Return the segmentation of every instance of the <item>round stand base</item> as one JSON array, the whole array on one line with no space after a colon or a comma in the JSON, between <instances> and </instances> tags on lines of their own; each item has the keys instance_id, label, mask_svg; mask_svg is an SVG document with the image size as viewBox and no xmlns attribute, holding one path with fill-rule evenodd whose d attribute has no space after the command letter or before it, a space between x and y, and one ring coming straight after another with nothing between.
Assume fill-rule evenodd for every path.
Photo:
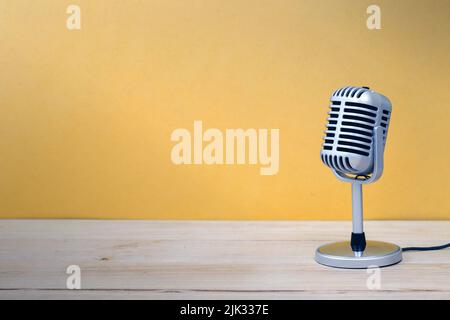
<instances>
[{"instance_id":1,"label":"round stand base","mask_svg":"<svg viewBox=\"0 0 450 320\"><path fill-rule=\"evenodd\" d=\"M349 268L353 269L362 268L382 267L396 264L402 260L402 251L400 247L394 244L377 241L367 241L366 249L360 256L356 256L352 250L349 241L342 241L323 245L316 250L315 260L319 263L327 266L339 268Z\"/></svg>"}]
</instances>

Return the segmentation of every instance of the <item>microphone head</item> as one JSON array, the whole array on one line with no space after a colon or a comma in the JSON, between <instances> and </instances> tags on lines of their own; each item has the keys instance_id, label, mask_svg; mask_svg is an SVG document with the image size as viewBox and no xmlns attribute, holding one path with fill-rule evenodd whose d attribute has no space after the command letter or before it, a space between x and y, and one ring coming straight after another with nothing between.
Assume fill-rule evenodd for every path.
<instances>
[{"instance_id":1,"label":"microphone head","mask_svg":"<svg viewBox=\"0 0 450 320\"><path fill-rule=\"evenodd\" d=\"M355 87L349 86L338 89L331 96L330 110L328 113L327 123L324 140L321 151L321 158L324 164L337 171L348 174L363 175L372 174L374 162L373 145L374 127L381 127L383 130L383 139L385 144L387 135L392 108L391 103L387 97L366 87Z\"/></svg>"}]
</instances>

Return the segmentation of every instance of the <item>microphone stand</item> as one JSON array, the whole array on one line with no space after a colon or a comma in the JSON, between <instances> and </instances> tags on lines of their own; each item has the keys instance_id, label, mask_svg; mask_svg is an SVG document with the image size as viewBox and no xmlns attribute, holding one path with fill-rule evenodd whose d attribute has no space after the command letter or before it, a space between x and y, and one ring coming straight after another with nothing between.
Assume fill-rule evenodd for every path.
<instances>
[{"instance_id":1,"label":"microphone stand","mask_svg":"<svg viewBox=\"0 0 450 320\"><path fill-rule=\"evenodd\" d=\"M351 246L354 253L356 257L361 257L364 250L366 246L365 236L363 226L363 216L362 193L362 184L358 183L352 183L352 227Z\"/></svg>"},{"instance_id":2,"label":"microphone stand","mask_svg":"<svg viewBox=\"0 0 450 320\"><path fill-rule=\"evenodd\" d=\"M333 169L333 172L338 179L342 181L351 183L352 193L352 231L350 244L348 241L328 244L318 248L316 252L316 261L324 265L343 268L365 268L375 266L383 266L395 264L402 261L401 248L396 245L388 243L376 241L370 241L366 242L363 224L363 212L362 185L371 183L376 181L381 177L384 167L383 157L385 144L383 136L383 128L379 126L374 128L373 143L373 153L374 161L373 170L371 176L360 180L358 176L354 177L350 176L345 173Z\"/></svg>"}]
</instances>

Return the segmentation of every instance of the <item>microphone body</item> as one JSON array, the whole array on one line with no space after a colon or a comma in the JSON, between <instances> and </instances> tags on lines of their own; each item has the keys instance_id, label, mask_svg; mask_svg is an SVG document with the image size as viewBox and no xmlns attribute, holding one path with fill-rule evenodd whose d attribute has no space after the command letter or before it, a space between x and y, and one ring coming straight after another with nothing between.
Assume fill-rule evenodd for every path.
<instances>
[{"instance_id":1,"label":"microphone body","mask_svg":"<svg viewBox=\"0 0 450 320\"><path fill-rule=\"evenodd\" d=\"M383 141L383 148L386 142L392 108L391 103L387 97L366 87L345 87L335 91L331 97L330 111L328 113L327 123L324 140L321 151L321 158L323 163L332 169L342 173L360 175L367 175L372 173L374 168L374 149L373 145L374 135L374 129L379 126L382 131Z\"/></svg>"}]
</instances>

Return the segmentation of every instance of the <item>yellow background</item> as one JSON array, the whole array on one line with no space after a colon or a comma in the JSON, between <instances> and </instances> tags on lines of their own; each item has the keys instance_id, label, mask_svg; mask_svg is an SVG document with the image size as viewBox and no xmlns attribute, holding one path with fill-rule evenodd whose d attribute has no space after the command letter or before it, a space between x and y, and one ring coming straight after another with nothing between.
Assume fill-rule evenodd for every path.
<instances>
[{"instance_id":1,"label":"yellow background","mask_svg":"<svg viewBox=\"0 0 450 320\"><path fill-rule=\"evenodd\" d=\"M163 0L135 1L91 0L65 1L1 0L0 5L0 217L211 219L350 219L350 186L337 180L321 162L319 156L329 99L333 90L345 85L366 85L388 96L393 103L393 113L385 158L385 173L380 181L365 188L365 216L374 219L450 219L450 0L407 0L375 1L382 9L382 31L369 31L366 27L366 8L373 1L301 0ZM192 128L193 120L202 120L205 128L280 128L280 172L274 176L259 176L259 166L174 166L170 159L170 133L177 128ZM80 5L82 12L82 30L73 32L66 29L66 7L72 3Z\"/></svg>"}]
</instances>

